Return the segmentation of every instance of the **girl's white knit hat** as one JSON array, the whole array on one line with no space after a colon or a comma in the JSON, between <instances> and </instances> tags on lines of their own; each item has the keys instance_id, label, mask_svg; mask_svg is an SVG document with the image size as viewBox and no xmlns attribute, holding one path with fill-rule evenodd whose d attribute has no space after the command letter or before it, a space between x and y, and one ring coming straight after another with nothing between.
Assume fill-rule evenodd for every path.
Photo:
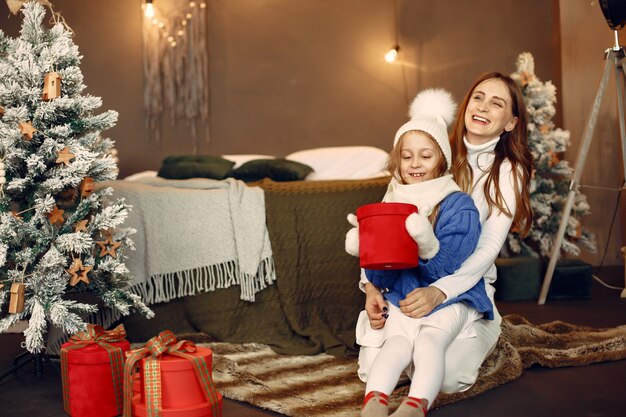
<instances>
[{"instance_id":1,"label":"girl's white knit hat","mask_svg":"<svg viewBox=\"0 0 626 417\"><path fill-rule=\"evenodd\" d=\"M410 120L399 128L395 135L394 142L394 147L404 133L411 131L422 131L433 137L441 149L446 160L448 171L451 166L451 148L447 130L449 125L453 120L456 108L456 104L450 93L443 89L428 89L419 93L415 98L410 106L409 111Z\"/></svg>"}]
</instances>

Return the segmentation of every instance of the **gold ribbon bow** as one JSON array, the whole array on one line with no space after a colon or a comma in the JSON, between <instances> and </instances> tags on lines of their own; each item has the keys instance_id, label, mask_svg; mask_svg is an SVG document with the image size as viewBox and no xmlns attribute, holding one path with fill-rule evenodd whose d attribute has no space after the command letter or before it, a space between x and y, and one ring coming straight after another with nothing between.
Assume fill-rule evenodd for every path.
<instances>
[{"instance_id":1,"label":"gold ribbon bow","mask_svg":"<svg viewBox=\"0 0 626 417\"><path fill-rule=\"evenodd\" d=\"M198 351L194 342L186 340L178 340L171 331L166 330L149 340L143 348L133 350L128 352L124 370L124 417L131 417L134 375L138 367L137 362L146 357L144 364L144 381L147 417L162 417L162 411L161 374L159 358L165 353L183 358L190 362L207 400L212 408L212 416L221 417L217 394L211 376L210 370L205 359L189 354Z\"/></svg>"},{"instance_id":2,"label":"gold ribbon bow","mask_svg":"<svg viewBox=\"0 0 626 417\"><path fill-rule=\"evenodd\" d=\"M113 343L123 341L126 337L126 332L122 323L112 330L106 331L101 325L88 324L87 330L73 335L70 339L71 345L61 348L61 360L62 382L63 399L65 412L70 415L69 382L69 374L68 355L70 351L83 348L92 344L96 344L104 349L108 352L112 375L113 386L116 398L117 411L121 413L123 404L122 391L123 386L122 381L124 366L124 357L122 349L118 346L111 345Z\"/></svg>"}]
</instances>

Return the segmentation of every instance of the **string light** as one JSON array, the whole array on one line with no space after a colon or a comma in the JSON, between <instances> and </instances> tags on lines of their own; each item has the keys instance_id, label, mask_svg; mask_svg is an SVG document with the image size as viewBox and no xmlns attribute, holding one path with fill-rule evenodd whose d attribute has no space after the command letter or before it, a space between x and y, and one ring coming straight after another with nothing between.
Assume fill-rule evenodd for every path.
<instances>
[{"instance_id":1,"label":"string light","mask_svg":"<svg viewBox=\"0 0 626 417\"><path fill-rule=\"evenodd\" d=\"M192 9L198 7L201 9L206 9L207 5L205 2L198 3L194 1L189 1L187 10L186 10L184 19L180 21L181 28L177 30L174 28L169 28L165 21L161 20L157 10L153 3L153 0L146 0L143 6L145 18L148 18L151 23L158 28L162 36L166 39L168 44L172 47L176 46L177 42L174 36L174 33L181 38L185 36L185 31L183 30L187 25L189 21L193 18Z\"/></svg>"},{"instance_id":2,"label":"string light","mask_svg":"<svg viewBox=\"0 0 626 417\"><path fill-rule=\"evenodd\" d=\"M397 58L400 48L397 44L395 46L388 50L385 54L384 58L386 62L391 63L395 62Z\"/></svg>"},{"instance_id":3,"label":"string light","mask_svg":"<svg viewBox=\"0 0 626 417\"><path fill-rule=\"evenodd\" d=\"M152 19L155 15L154 4L153 6L152 0L146 0L146 3L144 9L144 14L146 18Z\"/></svg>"}]
</instances>

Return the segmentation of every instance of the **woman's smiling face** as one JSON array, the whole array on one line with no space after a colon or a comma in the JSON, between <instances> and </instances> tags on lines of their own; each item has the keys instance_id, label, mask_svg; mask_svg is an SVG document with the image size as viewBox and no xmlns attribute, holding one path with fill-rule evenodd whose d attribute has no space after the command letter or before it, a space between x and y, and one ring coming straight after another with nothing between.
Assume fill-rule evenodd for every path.
<instances>
[{"instance_id":1,"label":"woman's smiling face","mask_svg":"<svg viewBox=\"0 0 626 417\"><path fill-rule=\"evenodd\" d=\"M428 136L424 133L419 131L409 131L402 136L401 152L400 173L402 180L405 184L411 184L420 183L435 178L435 172L438 165L443 157L443 155L437 144Z\"/></svg>"},{"instance_id":2,"label":"woman's smiling face","mask_svg":"<svg viewBox=\"0 0 626 417\"><path fill-rule=\"evenodd\" d=\"M504 82L498 79L488 79L477 85L472 94L465 110L464 120L466 128L466 138L472 144L478 145L489 141L499 136L505 131L512 131L518 119L512 115L512 100L506 85Z\"/></svg>"}]
</instances>

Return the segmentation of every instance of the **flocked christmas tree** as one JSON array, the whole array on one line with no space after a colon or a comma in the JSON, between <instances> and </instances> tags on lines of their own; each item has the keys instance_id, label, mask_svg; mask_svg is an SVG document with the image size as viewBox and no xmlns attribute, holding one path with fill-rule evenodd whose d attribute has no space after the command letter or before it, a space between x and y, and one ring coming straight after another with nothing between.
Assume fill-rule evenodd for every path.
<instances>
[{"instance_id":1,"label":"flocked christmas tree","mask_svg":"<svg viewBox=\"0 0 626 417\"><path fill-rule=\"evenodd\" d=\"M529 235L522 240L516 232L509 234L503 254L519 253L551 257L554 240L560 224L563 210L568 196L570 181L573 171L568 162L560 159L560 155L564 152L569 144L570 137L569 132L555 127L552 119L555 114L556 88L550 81L542 82L535 74L533 56L529 53L523 53L518 56L515 73L511 74L522 90L528 113L528 138L533 160L533 165L530 194L533 213L533 223ZM580 219L591 212L585 194L577 193L561 247L561 253L578 255L581 248L596 252L595 236L582 226Z\"/></svg>"},{"instance_id":2,"label":"flocked christmas tree","mask_svg":"<svg viewBox=\"0 0 626 417\"><path fill-rule=\"evenodd\" d=\"M129 236L134 230L122 227L130 206L111 198L112 189L97 184L117 177L117 166L109 154L114 142L101 136L101 132L115 125L118 113L109 110L99 114L93 112L102 105L100 98L83 93L85 86L79 66L81 57L69 31L60 22L49 29L41 25L46 13L42 5L29 1L22 10L24 16L19 38L11 39L0 31L0 217L0 332L22 319L28 319L28 327L25 332L26 348L32 352L41 352L45 347L46 332L50 324L59 327L69 335L85 329L85 317L97 311L97 305L77 301L85 298L71 293L93 293L106 305L122 314L128 314L133 307L148 315L152 314L138 296L129 291L130 276L125 265L124 249L133 247Z\"/></svg>"}]
</instances>

